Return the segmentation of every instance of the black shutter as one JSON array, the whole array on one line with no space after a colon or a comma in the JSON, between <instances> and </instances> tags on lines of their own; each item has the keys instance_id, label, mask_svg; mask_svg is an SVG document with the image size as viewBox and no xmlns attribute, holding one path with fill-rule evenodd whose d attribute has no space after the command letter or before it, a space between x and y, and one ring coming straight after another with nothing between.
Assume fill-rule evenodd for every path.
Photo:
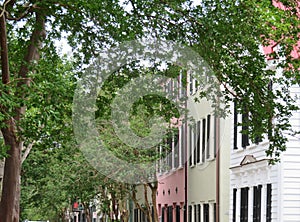
<instances>
[{"instance_id":1,"label":"black shutter","mask_svg":"<svg viewBox=\"0 0 300 222\"><path fill-rule=\"evenodd\" d=\"M197 205L194 205L194 222L199 222L197 220L197 216L198 212Z\"/></svg>"},{"instance_id":2,"label":"black shutter","mask_svg":"<svg viewBox=\"0 0 300 222\"><path fill-rule=\"evenodd\" d=\"M207 118L207 127L206 138L207 142L206 157L207 159L210 158L210 127L211 119L211 115L208 115Z\"/></svg>"},{"instance_id":3,"label":"black shutter","mask_svg":"<svg viewBox=\"0 0 300 222\"><path fill-rule=\"evenodd\" d=\"M138 209L134 209L134 222L138 222Z\"/></svg>"},{"instance_id":4,"label":"black shutter","mask_svg":"<svg viewBox=\"0 0 300 222\"><path fill-rule=\"evenodd\" d=\"M194 149L194 155L193 164L196 165L197 161L197 125L199 124L196 124L196 126L194 130L193 139L192 137L194 144L193 151Z\"/></svg>"},{"instance_id":5,"label":"black shutter","mask_svg":"<svg viewBox=\"0 0 300 222\"><path fill-rule=\"evenodd\" d=\"M241 198L240 215L241 218L240 222L248 222L248 192L249 188L247 186L246 188L242 188L241 191Z\"/></svg>"},{"instance_id":6,"label":"black shutter","mask_svg":"<svg viewBox=\"0 0 300 222\"><path fill-rule=\"evenodd\" d=\"M176 207L176 222L180 222L180 207L178 204Z\"/></svg>"},{"instance_id":7,"label":"black shutter","mask_svg":"<svg viewBox=\"0 0 300 222\"><path fill-rule=\"evenodd\" d=\"M272 204L271 206L272 202L272 186L271 184L267 184L267 193L266 208L266 222L271 222L271 210Z\"/></svg>"},{"instance_id":8,"label":"black shutter","mask_svg":"<svg viewBox=\"0 0 300 222\"><path fill-rule=\"evenodd\" d=\"M253 189L253 222L260 222L261 220L261 185L257 186L256 185Z\"/></svg>"},{"instance_id":9,"label":"black shutter","mask_svg":"<svg viewBox=\"0 0 300 222\"><path fill-rule=\"evenodd\" d=\"M203 208L204 211L203 218L203 222L209 222L209 204L205 204L203 205L204 209Z\"/></svg>"},{"instance_id":10,"label":"black shutter","mask_svg":"<svg viewBox=\"0 0 300 222\"><path fill-rule=\"evenodd\" d=\"M204 118L202 121L202 162L205 162L205 153L206 155L205 148L205 142L206 144L205 135L206 125L206 121Z\"/></svg>"},{"instance_id":11,"label":"black shutter","mask_svg":"<svg viewBox=\"0 0 300 222\"><path fill-rule=\"evenodd\" d=\"M200 163L200 154L201 150L200 152L201 148L200 140L201 126L201 121L198 121L197 124L197 163Z\"/></svg>"},{"instance_id":12,"label":"black shutter","mask_svg":"<svg viewBox=\"0 0 300 222\"><path fill-rule=\"evenodd\" d=\"M168 218L167 217L167 222L173 222L173 207L172 206L168 206L167 212Z\"/></svg>"},{"instance_id":13,"label":"black shutter","mask_svg":"<svg viewBox=\"0 0 300 222\"><path fill-rule=\"evenodd\" d=\"M233 149L238 149L237 145L238 129L238 118L237 109L236 105L237 107L236 101L234 101L234 138L233 145Z\"/></svg>"},{"instance_id":14,"label":"black shutter","mask_svg":"<svg viewBox=\"0 0 300 222\"><path fill-rule=\"evenodd\" d=\"M192 222L192 207L193 206L189 205L188 210L188 222Z\"/></svg>"},{"instance_id":15,"label":"black shutter","mask_svg":"<svg viewBox=\"0 0 300 222\"><path fill-rule=\"evenodd\" d=\"M216 222L216 209L217 211L216 207L216 203L214 203L214 222Z\"/></svg>"},{"instance_id":16,"label":"black shutter","mask_svg":"<svg viewBox=\"0 0 300 222\"><path fill-rule=\"evenodd\" d=\"M152 221L154 220L154 215L155 217L154 212L154 207L152 205L151 209L151 213Z\"/></svg>"},{"instance_id":17,"label":"black shutter","mask_svg":"<svg viewBox=\"0 0 300 222\"><path fill-rule=\"evenodd\" d=\"M248 124L249 115L247 111L248 110L244 110L244 113L242 115L242 147L245 148L249 145L249 138L247 130L248 132L248 126L249 122Z\"/></svg>"},{"instance_id":18,"label":"black shutter","mask_svg":"<svg viewBox=\"0 0 300 222\"><path fill-rule=\"evenodd\" d=\"M197 205L198 211L198 216L197 214L198 222L201 222L201 205L199 204Z\"/></svg>"},{"instance_id":19,"label":"black shutter","mask_svg":"<svg viewBox=\"0 0 300 222\"><path fill-rule=\"evenodd\" d=\"M232 211L233 216L233 220L231 221L236 222L236 199L237 189L233 189L233 213Z\"/></svg>"},{"instance_id":20,"label":"black shutter","mask_svg":"<svg viewBox=\"0 0 300 222\"><path fill-rule=\"evenodd\" d=\"M193 142L192 138L193 140L192 131L192 126L189 126L189 152L190 150L189 155L190 155L189 158L189 165L192 166L193 164L192 153L193 151L192 140Z\"/></svg>"},{"instance_id":21,"label":"black shutter","mask_svg":"<svg viewBox=\"0 0 300 222\"><path fill-rule=\"evenodd\" d=\"M161 222L164 222L165 220L165 209L163 206L161 209Z\"/></svg>"}]
</instances>

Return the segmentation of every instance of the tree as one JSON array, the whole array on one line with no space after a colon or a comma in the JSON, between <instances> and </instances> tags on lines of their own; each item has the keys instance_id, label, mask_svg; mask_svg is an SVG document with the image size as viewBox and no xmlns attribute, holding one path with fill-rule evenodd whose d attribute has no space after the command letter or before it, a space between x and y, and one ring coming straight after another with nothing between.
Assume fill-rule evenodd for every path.
<instances>
[{"instance_id":1,"label":"tree","mask_svg":"<svg viewBox=\"0 0 300 222\"><path fill-rule=\"evenodd\" d=\"M299 20L296 14L297 8L297 1L282 1L292 10L281 10L272 6L272 2L266 0L260 1L235 1L231 0L219 1L206 0L201 1L201 5L194 6L192 2L180 0L174 1L136 1L130 0L125 2L131 9L125 10L118 1L108 2L104 1L80 0L71 2L64 0L30 1L26 2L13 0L5 0L1 6L0 21L1 71L1 102L0 111L1 130L8 155L5 162L3 188L0 209L0 218L4 221L18 221L19 190L21 163L21 151L25 146L30 148L36 140L32 139L29 132L20 127L26 119L27 112L26 108L30 102L29 96L34 96L29 90L34 83L38 69L47 68L51 71L52 59L55 54L54 40L59 38L65 33L71 46L75 51L74 56L77 60L79 67L83 62L87 63L92 58L98 55L99 50L125 40L130 40L144 36L158 37L177 41L191 46L210 64L224 90L221 99L226 104L234 99L238 101L238 112L249 112L248 131L252 139L259 138L266 134L271 144L266 154L278 160L281 151L286 150L284 132L289 131L293 134L288 118L292 111L297 109L292 98L289 94L290 85L299 83L298 62L289 56L291 51L297 40ZM270 39L280 43L279 55L284 56L286 60L279 60L279 66L284 68L283 76L278 77L273 70L265 70L265 57L257 50L261 44L269 45ZM270 81L282 87L274 91L269 90Z\"/></svg>"},{"instance_id":2,"label":"tree","mask_svg":"<svg viewBox=\"0 0 300 222\"><path fill-rule=\"evenodd\" d=\"M280 159L280 153L286 149L287 134L294 135L298 133L290 126L289 117L298 107L294 98L290 93L291 86L299 84L299 59L294 59L298 56L291 56L291 52L299 55L299 28L299 1L290 0L284 1L248 1L225 0L225 1L205 0L195 7L190 1L181 1L175 2L163 1L157 12L153 14L150 9L154 6L155 2L140 2L130 1L133 6L132 14L141 21L145 21L145 26L157 25L158 30L155 34L168 39L175 39L191 46L205 59L213 70L222 88L222 93L219 97L219 101L227 105L234 101L237 105L237 111L248 115L248 121L244 121L244 133L249 135L252 141L258 141L265 137L270 143L266 155L270 157L270 162L274 163ZM270 55L278 67L282 69L282 75L277 75L275 70L266 69L266 57L260 49L261 46L269 46L270 44L274 46L279 45L279 49ZM209 92L205 91L200 95L210 97ZM273 6L281 3L281 8ZM271 85L277 86L271 90ZM164 9L170 7L169 11Z\"/></svg>"},{"instance_id":3,"label":"tree","mask_svg":"<svg viewBox=\"0 0 300 222\"><path fill-rule=\"evenodd\" d=\"M112 3L88 1L78 1L70 3L69 1L31 1L27 2L11 0L7 0L2 3L0 16L1 50L1 75L2 79L1 88L1 131L3 135L5 145L8 149L5 163L2 195L0 207L0 217L2 221L19 221L19 189L21 166L21 154L25 143L29 148L34 140L29 136L29 132L21 127L23 121L27 121L26 117L27 115L26 108L31 101L28 96L33 96L30 91L31 86L34 84L37 72L44 65L48 66L48 71L51 70L53 56L56 55L54 44L54 40L60 38L63 33L67 33L69 42L72 46L85 54L84 61L88 61L88 59L96 53L96 49L119 39L131 37L133 30L128 22L123 9L116 1ZM55 119L55 112L52 106L48 111ZM119 33L114 31L116 26L119 27ZM124 28L127 34L121 34ZM44 76L42 81L46 81L47 77ZM51 87L60 87L55 84ZM50 24L49 29L46 24Z\"/></svg>"}]
</instances>

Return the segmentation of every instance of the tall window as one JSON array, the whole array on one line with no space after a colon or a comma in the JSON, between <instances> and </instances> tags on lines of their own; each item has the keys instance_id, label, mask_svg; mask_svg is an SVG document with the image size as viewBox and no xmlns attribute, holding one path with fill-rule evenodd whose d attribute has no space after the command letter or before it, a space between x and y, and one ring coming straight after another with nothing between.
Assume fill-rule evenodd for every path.
<instances>
[{"instance_id":1,"label":"tall window","mask_svg":"<svg viewBox=\"0 0 300 222\"><path fill-rule=\"evenodd\" d=\"M248 222L248 192L249 188L247 187L245 188L241 188L241 196L240 213L240 222Z\"/></svg>"},{"instance_id":2,"label":"tall window","mask_svg":"<svg viewBox=\"0 0 300 222\"><path fill-rule=\"evenodd\" d=\"M161 222L165 222L165 209L163 206L161 209Z\"/></svg>"},{"instance_id":3,"label":"tall window","mask_svg":"<svg viewBox=\"0 0 300 222\"><path fill-rule=\"evenodd\" d=\"M266 208L266 222L271 222L271 215L272 199L271 201L272 197L272 186L271 184L267 184L267 193Z\"/></svg>"},{"instance_id":4,"label":"tall window","mask_svg":"<svg viewBox=\"0 0 300 222\"><path fill-rule=\"evenodd\" d=\"M253 222L260 222L261 220L261 190L262 186L260 185L258 186L254 186L253 191Z\"/></svg>"},{"instance_id":5,"label":"tall window","mask_svg":"<svg viewBox=\"0 0 300 222\"><path fill-rule=\"evenodd\" d=\"M237 149L240 147L238 146L245 148L249 145L250 145L249 140L248 130L249 112L245 109L243 109L243 111L242 115L239 115L238 112L237 107L237 103L235 100L234 105L234 134L233 149ZM241 123L242 127L238 127ZM240 144L238 143L241 142Z\"/></svg>"}]
</instances>

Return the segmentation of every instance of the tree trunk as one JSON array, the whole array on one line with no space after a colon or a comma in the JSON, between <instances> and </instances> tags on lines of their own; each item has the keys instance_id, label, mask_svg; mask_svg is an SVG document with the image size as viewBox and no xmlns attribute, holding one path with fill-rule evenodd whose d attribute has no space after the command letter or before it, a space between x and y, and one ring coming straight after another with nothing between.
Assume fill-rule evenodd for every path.
<instances>
[{"instance_id":1,"label":"tree trunk","mask_svg":"<svg viewBox=\"0 0 300 222\"><path fill-rule=\"evenodd\" d=\"M21 152L23 144L18 138L16 134L21 133L17 128L16 123L21 119L25 112L25 107L15 109L15 116L6 117L8 118L4 123L5 127L1 129L5 144L9 148L7 153L8 157L5 159L4 172L2 193L0 205L0 222L19 222L19 215L20 211L19 207L20 203L20 184L21 162ZM45 17L37 12L36 15L36 25L31 37L29 45L25 56L20 68L19 75L23 80L18 82L17 87L20 88L29 85L28 75L29 69L29 65L33 60L37 61L39 58L39 54L38 50L41 45L41 40L45 39ZM9 84L10 78L8 54L6 22L5 13L0 18L0 33L1 55L1 66L2 84ZM25 100L22 90L16 96ZM6 108L0 105L0 111L5 112ZM10 4L14 4L13 0ZM10 93L9 90L5 93Z\"/></svg>"},{"instance_id":2,"label":"tree trunk","mask_svg":"<svg viewBox=\"0 0 300 222\"><path fill-rule=\"evenodd\" d=\"M154 183L154 184L150 186L151 190L151 195L153 208L154 214L153 212L154 218L151 220L154 222L159 222L158 218L157 205L157 198L156 194L157 196L158 182L156 181L152 183Z\"/></svg>"},{"instance_id":3,"label":"tree trunk","mask_svg":"<svg viewBox=\"0 0 300 222\"><path fill-rule=\"evenodd\" d=\"M3 135L6 147L7 146L11 148L8 151L8 156L5 161L4 170L3 184L1 201L0 206L0 222L19 222L19 214L20 184L21 156L21 151L20 147L21 143L17 141L14 129L15 125L12 119L7 121L9 127L1 130Z\"/></svg>"}]
</instances>

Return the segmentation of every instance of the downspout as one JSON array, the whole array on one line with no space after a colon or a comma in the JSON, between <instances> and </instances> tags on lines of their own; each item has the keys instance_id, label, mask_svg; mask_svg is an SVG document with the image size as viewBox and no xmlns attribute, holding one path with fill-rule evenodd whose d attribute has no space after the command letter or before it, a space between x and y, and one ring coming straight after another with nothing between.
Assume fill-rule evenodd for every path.
<instances>
[{"instance_id":1,"label":"downspout","mask_svg":"<svg viewBox=\"0 0 300 222\"><path fill-rule=\"evenodd\" d=\"M216 222L220 222L220 117L216 115L215 116L215 137L216 155ZM220 106L219 99L217 100L217 104L218 110Z\"/></svg>"},{"instance_id":2,"label":"downspout","mask_svg":"<svg viewBox=\"0 0 300 222\"><path fill-rule=\"evenodd\" d=\"M186 120L185 127L185 145L184 143L185 148L184 151L185 155L184 159L185 163L184 165L185 167L185 204L184 215L185 221L183 222L187 222L188 219L187 218L188 214L187 216L188 205L187 207L188 201L188 181L187 170L188 166L187 162L188 162L187 156L188 158L188 154L187 149L188 151L187 144L187 138L188 124ZM185 100L185 108L187 111L187 100ZM186 97L188 93L188 90L186 87ZM185 119L187 120L187 115L186 113ZM188 83L187 81L186 86Z\"/></svg>"},{"instance_id":3,"label":"downspout","mask_svg":"<svg viewBox=\"0 0 300 222\"><path fill-rule=\"evenodd\" d=\"M187 173L187 166L188 168L187 161L187 122L185 125L185 151L184 149L185 157L185 202L184 217L186 220L186 221L183 222L186 222L187 221L187 212L188 206L187 207L188 201L187 197L188 193L188 183L187 178L188 180Z\"/></svg>"}]
</instances>

